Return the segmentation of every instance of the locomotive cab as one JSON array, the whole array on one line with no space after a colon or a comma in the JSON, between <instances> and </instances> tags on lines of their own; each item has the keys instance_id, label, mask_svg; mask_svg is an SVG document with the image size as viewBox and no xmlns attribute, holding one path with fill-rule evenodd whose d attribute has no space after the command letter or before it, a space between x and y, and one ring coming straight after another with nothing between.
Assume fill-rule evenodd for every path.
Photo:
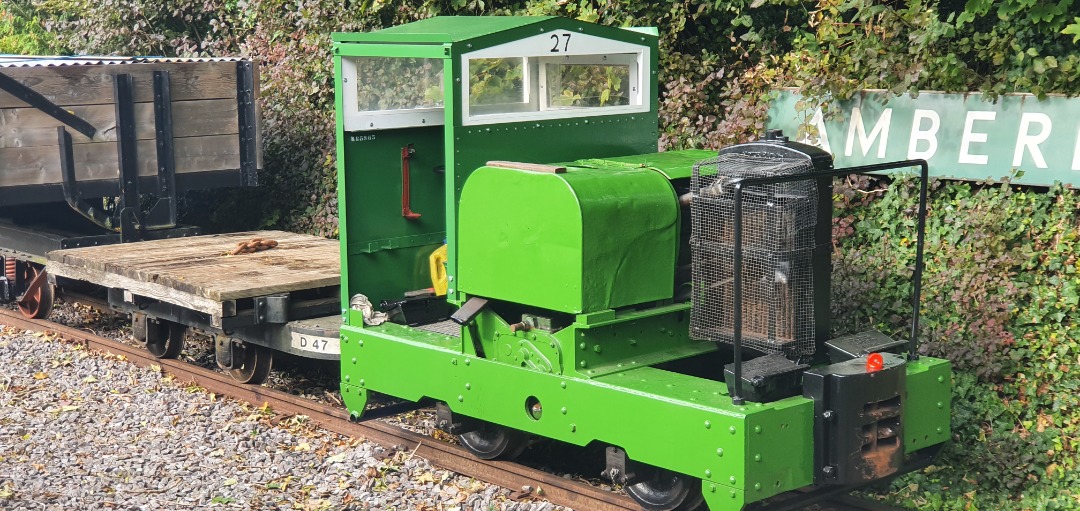
<instances>
[{"instance_id":1,"label":"locomotive cab","mask_svg":"<svg viewBox=\"0 0 1080 511\"><path fill-rule=\"evenodd\" d=\"M439 17L365 34L334 34L339 154L339 198L339 228L343 252L343 304L360 291L375 304L398 301L432 285L429 255L445 243L446 297L437 300L459 305L467 298L454 283L458 278L458 204L463 186L472 171L492 160L545 162L656 151L656 31L608 28L551 17ZM437 319L437 315L420 317L421 322Z\"/></svg>"}]
</instances>

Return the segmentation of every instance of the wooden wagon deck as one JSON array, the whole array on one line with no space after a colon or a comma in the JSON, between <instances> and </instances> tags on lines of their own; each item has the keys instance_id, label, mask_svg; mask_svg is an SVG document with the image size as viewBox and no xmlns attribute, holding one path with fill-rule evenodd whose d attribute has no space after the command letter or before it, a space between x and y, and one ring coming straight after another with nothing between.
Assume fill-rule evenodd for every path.
<instances>
[{"instance_id":1,"label":"wooden wagon deck","mask_svg":"<svg viewBox=\"0 0 1080 511\"><path fill-rule=\"evenodd\" d=\"M339 243L335 240L281 231L254 231L158 240L126 244L59 250L48 253L47 271L54 276L90 282L106 287L123 289L132 293L209 314L216 320L236 314L236 300L339 285L340 273ZM278 245L268 250L248 254L230 255L237 244L259 238L278 241Z\"/></svg>"}]
</instances>

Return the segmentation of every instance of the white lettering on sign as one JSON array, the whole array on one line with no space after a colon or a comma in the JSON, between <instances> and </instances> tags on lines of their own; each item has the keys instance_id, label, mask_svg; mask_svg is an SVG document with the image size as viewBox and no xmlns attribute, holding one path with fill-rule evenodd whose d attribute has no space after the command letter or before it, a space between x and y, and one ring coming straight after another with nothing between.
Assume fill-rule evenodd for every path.
<instances>
[{"instance_id":1,"label":"white lettering on sign","mask_svg":"<svg viewBox=\"0 0 1080 511\"><path fill-rule=\"evenodd\" d=\"M852 156L855 137L858 134L862 155L866 156L876 140L880 137L877 154L877 158L884 158L891 124L892 108L885 108L870 133L867 134L862 118L861 108L853 107L851 111L851 124L849 128L845 149L846 156Z\"/></svg>"},{"instance_id":2,"label":"white lettering on sign","mask_svg":"<svg viewBox=\"0 0 1080 511\"><path fill-rule=\"evenodd\" d=\"M1023 153L1025 149L1030 153L1033 160L1038 168L1047 168L1046 162L1038 145L1046 141L1050 135L1052 127L1051 119L1046 114L1040 113L1025 112L1022 115L1015 147L1012 165L1019 168L1023 160ZM1034 122L1040 125L1039 133L1035 135L1030 134L1031 126Z\"/></svg>"},{"instance_id":3,"label":"white lettering on sign","mask_svg":"<svg viewBox=\"0 0 1080 511\"><path fill-rule=\"evenodd\" d=\"M814 117L811 122L817 127L818 133L818 138L820 142L820 146L825 152L833 153L829 142L826 129L822 110L820 108L815 111Z\"/></svg>"},{"instance_id":4,"label":"white lettering on sign","mask_svg":"<svg viewBox=\"0 0 1080 511\"><path fill-rule=\"evenodd\" d=\"M928 160L931 175L970 180L1000 179L1013 173L1012 183L1044 186L1057 182L1080 190L1080 98L1053 94L1043 98L1021 93L996 95L992 100L979 92L959 93L923 92L916 96L895 96L887 91L861 91L849 100L830 99L829 108L804 108L814 104L793 90L782 91L769 110L769 127L799 133L800 142L821 148L834 155L836 167L871 164L903 158ZM829 116L829 110L836 110L837 116ZM1019 168L1027 172L1016 176Z\"/></svg>"},{"instance_id":5,"label":"white lettering on sign","mask_svg":"<svg viewBox=\"0 0 1080 511\"><path fill-rule=\"evenodd\" d=\"M819 147L825 151L830 153L832 152L827 133L822 110L819 108L814 111L809 124L815 128L817 133L816 137L810 134L809 130L805 133L802 139L797 142Z\"/></svg>"},{"instance_id":6,"label":"white lettering on sign","mask_svg":"<svg viewBox=\"0 0 1080 511\"><path fill-rule=\"evenodd\" d=\"M915 109L913 115L912 128L907 155L907 159L924 159L928 160L936 154L938 147L937 134L940 128L940 116L936 111L924 109ZM921 130L924 119L928 119L930 123L929 129L925 130ZM926 141L927 145L926 150L919 150L919 141Z\"/></svg>"},{"instance_id":7,"label":"white lettering on sign","mask_svg":"<svg viewBox=\"0 0 1080 511\"><path fill-rule=\"evenodd\" d=\"M1074 147L1073 155L1073 159L1071 167L1071 170L1075 170L1080 171L1080 130L1078 130L1076 143Z\"/></svg>"},{"instance_id":8,"label":"white lettering on sign","mask_svg":"<svg viewBox=\"0 0 1080 511\"><path fill-rule=\"evenodd\" d=\"M937 134L940 128L940 116L936 111L923 109L916 109L913 114L912 127L907 154L907 159L930 159L936 154L938 147ZM930 120L930 125L925 131L922 127L924 119ZM924 140L926 143L926 150L920 150L919 147Z\"/></svg>"},{"instance_id":9,"label":"white lettering on sign","mask_svg":"<svg viewBox=\"0 0 1080 511\"><path fill-rule=\"evenodd\" d=\"M971 154L971 144L976 143L985 143L988 137L987 133L981 132L973 132L975 121L993 121L996 117L996 112L988 111L969 111L965 120L964 130L961 139L960 151L958 162L964 164L974 164L985 165L988 161L988 156L981 154Z\"/></svg>"}]
</instances>

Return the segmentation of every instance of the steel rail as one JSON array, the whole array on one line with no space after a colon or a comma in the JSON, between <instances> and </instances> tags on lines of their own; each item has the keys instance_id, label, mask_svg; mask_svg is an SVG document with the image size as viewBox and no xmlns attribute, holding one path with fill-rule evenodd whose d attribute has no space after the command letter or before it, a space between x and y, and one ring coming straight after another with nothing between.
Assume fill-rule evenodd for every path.
<instances>
[{"instance_id":1,"label":"steel rail","mask_svg":"<svg viewBox=\"0 0 1080 511\"><path fill-rule=\"evenodd\" d=\"M95 351L110 352L142 367L157 366L181 382L189 382L217 394L253 404L265 404L278 413L306 416L326 430L350 437L367 439L386 447L407 450L445 469L492 484L515 490L528 486L536 489L534 495L555 504L585 511L640 511L640 507L631 499L590 485L506 461L486 461L475 458L463 448L377 421L358 423L350 421L347 410L319 404L311 400L266 387L239 384L226 375L177 360L157 359L144 350L77 329L42 320L27 319L15 311L0 307L0 324L32 331L50 331L67 340L80 343Z\"/></svg>"},{"instance_id":2,"label":"steel rail","mask_svg":"<svg viewBox=\"0 0 1080 511\"><path fill-rule=\"evenodd\" d=\"M825 505L834 506L840 509L846 510L871 511L908 511L904 508L901 508L878 502L848 495L831 497L823 502Z\"/></svg>"}]
</instances>

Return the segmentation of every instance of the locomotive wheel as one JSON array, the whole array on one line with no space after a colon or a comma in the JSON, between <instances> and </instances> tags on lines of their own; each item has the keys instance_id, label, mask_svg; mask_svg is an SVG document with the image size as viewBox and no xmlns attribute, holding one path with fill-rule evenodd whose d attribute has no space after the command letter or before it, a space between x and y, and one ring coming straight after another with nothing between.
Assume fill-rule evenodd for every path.
<instances>
[{"instance_id":1,"label":"locomotive wheel","mask_svg":"<svg viewBox=\"0 0 1080 511\"><path fill-rule=\"evenodd\" d=\"M54 289L48 281L45 270L25 262L22 266L23 282L27 282L27 289L17 304L20 313L27 318L36 319L43 319L48 317L53 309L54 301Z\"/></svg>"},{"instance_id":2,"label":"locomotive wheel","mask_svg":"<svg viewBox=\"0 0 1080 511\"><path fill-rule=\"evenodd\" d=\"M527 447L529 438L527 434L518 430L491 423L484 422L479 429L459 435L458 438L461 444L476 457L487 460L499 459L506 460L512 460L518 457Z\"/></svg>"},{"instance_id":3,"label":"locomotive wheel","mask_svg":"<svg viewBox=\"0 0 1080 511\"><path fill-rule=\"evenodd\" d=\"M168 359L175 358L180 355L184 347L184 337L186 333L187 327L183 325L169 321L163 320L154 321L149 319L146 324L145 345L147 349L154 357Z\"/></svg>"},{"instance_id":4,"label":"locomotive wheel","mask_svg":"<svg viewBox=\"0 0 1080 511\"><path fill-rule=\"evenodd\" d=\"M270 373L273 360L273 350L263 346L244 342L232 342L231 367L227 368L229 375L238 382L259 385L266 381Z\"/></svg>"},{"instance_id":5,"label":"locomotive wheel","mask_svg":"<svg viewBox=\"0 0 1080 511\"><path fill-rule=\"evenodd\" d=\"M624 487L628 494L647 511L690 511L702 508L704 497L701 491L701 483L700 479L658 468L653 478Z\"/></svg>"}]
</instances>

